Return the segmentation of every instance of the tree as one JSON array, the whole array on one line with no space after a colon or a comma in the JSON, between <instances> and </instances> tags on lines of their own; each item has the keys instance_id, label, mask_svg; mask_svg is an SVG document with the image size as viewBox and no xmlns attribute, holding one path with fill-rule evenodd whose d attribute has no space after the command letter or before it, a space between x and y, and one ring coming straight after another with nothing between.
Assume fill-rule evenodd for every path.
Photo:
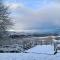
<instances>
[{"instance_id":1,"label":"tree","mask_svg":"<svg viewBox=\"0 0 60 60\"><path fill-rule=\"evenodd\" d=\"M0 41L7 40L8 38L8 31L7 33L8 28L10 28L12 24L11 20L9 16L9 14L10 14L8 9L10 9L6 6L5 6L2 0L0 0Z\"/></svg>"}]
</instances>

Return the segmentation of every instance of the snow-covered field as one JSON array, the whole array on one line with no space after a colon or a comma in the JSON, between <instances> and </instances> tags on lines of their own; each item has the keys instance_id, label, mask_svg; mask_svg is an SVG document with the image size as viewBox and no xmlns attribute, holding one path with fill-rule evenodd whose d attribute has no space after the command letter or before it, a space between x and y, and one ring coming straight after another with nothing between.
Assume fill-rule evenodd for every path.
<instances>
[{"instance_id":1,"label":"snow-covered field","mask_svg":"<svg viewBox=\"0 0 60 60\"><path fill-rule=\"evenodd\" d=\"M52 45L38 45L32 48L25 52L30 53L37 53L40 54L38 53L43 54L54 54L54 46Z\"/></svg>"},{"instance_id":2,"label":"snow-covered field","mask_svg":"<svg viewBox=\"0 0 60 60\"><path fill-rule=\"evenodd\" d=\"M25 52L28 52L26 53L0 53L0 60L60 60L60 53L58 53L54 55L53 52L54 54L54 49L52 45L48 45L47 46L45 45L44 45L40 46L42 45L38 45L32 48Z\"/></svg>"}]
</instances>

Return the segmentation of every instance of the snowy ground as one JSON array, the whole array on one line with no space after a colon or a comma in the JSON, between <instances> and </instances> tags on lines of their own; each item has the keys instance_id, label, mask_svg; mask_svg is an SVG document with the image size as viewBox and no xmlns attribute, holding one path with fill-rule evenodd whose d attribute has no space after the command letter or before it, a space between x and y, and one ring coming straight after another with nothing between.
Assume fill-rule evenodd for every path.
<instances>
[{"instance_id":1,"label":"snowy ground","mask_svg":"<svg viewBox=\"0 0 60 60\"><path fill-rule=\"evenodd\" d=\"M37 53L40 54L38 53L43 54L54 54L54 46L52 45L38 45L32 48L25 52L32 53Z\"/></svg>"},{"instance_id":2,"label":"snowy ground","mask_svg":"<svg viewBox=\"0 0 60 60\"><path fill-rule=\"evenodd\" d=\"M40 46L40 45L35 46L37 47L32 48L25 52L28 52L26 53L0 53L0 60L60 60L60 53L55 54L57 55L52 54L54 53L53 46L49 45L45 46L47 45Z\"/></svg>"}]
</instances>

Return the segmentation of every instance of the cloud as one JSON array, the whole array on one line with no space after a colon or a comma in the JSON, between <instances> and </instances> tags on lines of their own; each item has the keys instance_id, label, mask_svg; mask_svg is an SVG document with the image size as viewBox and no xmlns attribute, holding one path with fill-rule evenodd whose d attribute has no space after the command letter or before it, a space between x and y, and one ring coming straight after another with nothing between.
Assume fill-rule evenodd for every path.
<instances>
[{"instance_id":1,"label":"cloud","mask_svg":"<svg viewBox=\"0 0 60 60\"><path fill-rule=\"evenodd\" d=\"M13 10L18 10L16 9L21 8L25 6L21 3L17 4L19 3L12 3L6 2L5 5L10 7L9 8L9 9L15 11Z\"/></svg>"},{"instance_id":2,"label":"cloud","mask_svg":"<svg viewBox=\"0 0 60 60\"><path fill-rule=\"evenodd\" d=\"M12 3L8 6L10 6L10 9L16 9L21 5L18 4Z\"/></svg>"},{"instance_id":3,"label":"cloud","mask_svg":"<svg viewBox=\"0 0 60 60\"><path fill-rule=\"evenodd\" d=\"M31 10L27 11L25 8L24 11L25 12L23 16L19 17L18 20L21 24L22 22L22 24L25 28L26 29L34 29L47 28L51 28L49 29L55 28L59 28L60 26L60 22L59 24L60 20L60 4L55 4L51 5L45 6L36 11L29 11ZM27 14L27 12L28 12L28 13Z\"/></svg>"},{"instance_id":4,"label":"cloud","mask_svg":"<svg viewBox=\"0 0 60 60\"><path fill-rule=\"evenodd\" d=\"M50 3L38 8L39 9L32 9L28 7L23 4L19 4L15 3L9 4L11 5L10 9L16 10L15 14L16 12L16 16L14 16L15 22L15 24L14 29L17 30L30 29L53 29L60 28L60 4L59 3L55 3L55 2L56 1L58 0L56 0L54 1L54 2Z\"/></svg>"}]
</instances>

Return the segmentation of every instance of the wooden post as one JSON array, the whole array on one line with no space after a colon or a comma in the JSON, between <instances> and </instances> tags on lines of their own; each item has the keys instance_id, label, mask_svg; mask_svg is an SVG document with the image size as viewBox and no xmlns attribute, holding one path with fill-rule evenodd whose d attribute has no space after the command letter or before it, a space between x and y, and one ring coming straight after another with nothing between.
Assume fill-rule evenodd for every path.
<instances>
[{"instance_id":1,"label":"wooden post","mask_svg":"<svg viewBox=\"0 0 60 60\"><path fill-rule=\"evenodd\" d=\"M53 38L54 50L54 56L57 52L57 40L56 40Z\"/></svg>"},{"instance_id":2,"label":"wooden post","mask_svg":"<svg viewBox=\"0 0 60 60\"><path fill-rule=\"evenodd\" d=\"M54 42L54 56L57 52L57 42Z\"/></svg>"}]
</instances>

